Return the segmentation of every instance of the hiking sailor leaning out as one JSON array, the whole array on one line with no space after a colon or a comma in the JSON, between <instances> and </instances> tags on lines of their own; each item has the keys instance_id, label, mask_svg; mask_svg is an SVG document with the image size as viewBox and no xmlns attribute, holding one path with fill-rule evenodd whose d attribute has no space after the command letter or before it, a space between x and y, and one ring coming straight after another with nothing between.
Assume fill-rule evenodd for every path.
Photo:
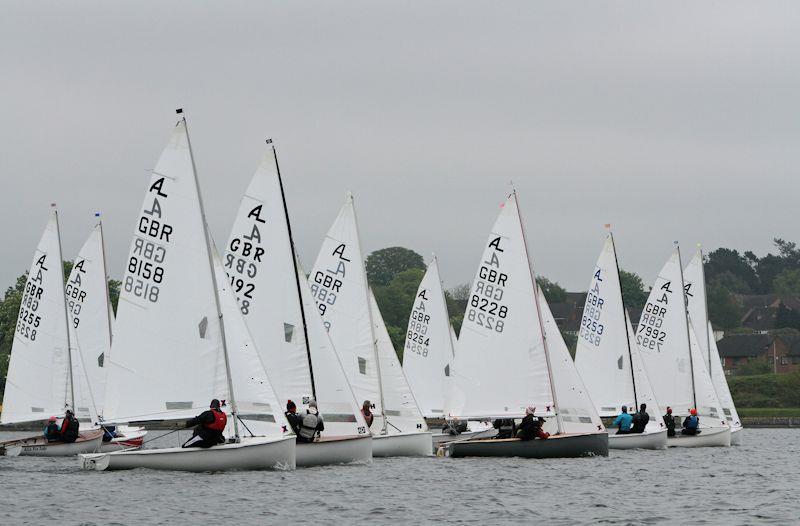
<instances>
[{"instance_id":1,"label":"hiking sailor leaning out","mask_svg":"<svg viewBox=\"0 0 800 526\"><path fill-rule=\"evenodd\" d=\"M208 448L225 442L225 438L223 432L227 423L227 416L220 408L220 401L217 399L213 399L210 404L210 409L204 412L187 422L185 428L195 426L192 438L187 441L182 447L193 447Z\"/></svg>"}]
</instances>

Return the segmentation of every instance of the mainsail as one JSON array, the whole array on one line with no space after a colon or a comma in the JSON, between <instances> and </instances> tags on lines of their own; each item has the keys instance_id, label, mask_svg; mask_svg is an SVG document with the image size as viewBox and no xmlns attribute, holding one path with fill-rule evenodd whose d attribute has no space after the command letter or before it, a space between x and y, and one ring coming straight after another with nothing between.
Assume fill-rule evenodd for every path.
<instances>
[{"instance_id":1,"label":"mainsail","mask_svg":"<svg viewBox=\"0 0 800 526\"><path fill-rule=\"evenodd\" d=\"M64 280L57 212L54 211L39 242L27 277L16 325L5 388L1 423L6 424L41 420L53 415L63 414L65 409L74 407L74 397L71 383L68 330L64 288Z\"/></svg>"},{"instance_id":2,"label":"mainsail","mask_svg":"<svg viewBox=\"0 0 800 526\"><path fill-rule=\"evenodd\" d=\"M458 341L458 347L450 370L451 388L448 394L447 409L449 416L458 418L523 417L526 406L536 406L538 415L554 414L555 402L532 273L515 194L511 194L504 204L488 238L477 274L472 286Z\"/></svg>"},{"instance_id":3,"label":"mainsail","mask_svg":"<svg viewBox=\"0 0 800 526\"><path fill-rule=\"evenodd\" d=\"M402 367L412 391L425 417L440 418L444 416L445 393L445 382L454 353L454 339L444 296L436 256L431 262L418 288L409 320L404 347Z\"/></svg>"},{"instance_id":4,"label":"mainsail","mask_svg":"<svg viewBox=\"0 0 800 526\"><path fill-rule=\"evenodd\" d=\"M697 333L699 347L718 397L729 423L737 427L741 425L721 363L712 328L708 316L706 288L702 251L698 250L684 270L689 315Z\"/></svg>"},{"instance_id":5,"label":"mainsail","mask_svg":"<svg viewBox=\"0 0 800 526\"><path fill-rule=\"evenodd\" d=\"M398 412L410 410L404 401L405 393L410 393L399 366L386 371L386 377L382 369L387 358L386 338L379 334L383 323L378 310L369 306L371 302L360 243L352 195L348 194L346 200L325 239L309 278L310 288L331 340L337 351L352 389L359 401L369 400L373 406L374 420L371 429L385 435L420 430L417 425L423 418L414 404L417 417L409 419ZM402 387L402 393L393 391ZM409 422L414 427L408 428Z\"/></svg>"},{"instance_id":6,"label":"mainsail","mask_svg":"<svg viewBox=\"0 0 800 526\"><path fill-rule=\"evenodd\" d=\"M76 258L65 288L70 319L73 371L76 389L76 414L79 419L89 418L92 422L96 422L97 413L104 405L106 378L106 361L110 354L113 315L109 305L108 286L103 243L102 224L98 222Z\"/></svg>"},{"instance_id":7,"label":"mainsail","mask_svg":"<svg viewBox=\"0 0 800 526\"><path fill-rule=\"evenodd\" d=\"M228 284L237 294L240 309L276 391L283 401L291 399L301 408L315 396L330 435L351 435L366 432L366 426L355 398L350 388L335 350L330 341L299 265L296 272L287 212L285 208L274 146L265 155L242 200L227 247L224 261ZM311 369L315 372L312 380Z\"/></svg>"}]
</instances>

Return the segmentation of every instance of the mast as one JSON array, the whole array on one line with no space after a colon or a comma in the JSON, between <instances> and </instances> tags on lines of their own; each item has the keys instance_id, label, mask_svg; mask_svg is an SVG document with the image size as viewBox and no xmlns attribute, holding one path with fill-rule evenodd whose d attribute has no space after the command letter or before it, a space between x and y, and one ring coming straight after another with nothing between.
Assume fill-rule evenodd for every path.
<instances>
[{"instance_id":1,"label":"mast","mask_svg":"<svg viewBox=\"0 0 800 526\"><path fill-rule=\"evenodd\" d=\"M239 442L238 417L237 408L235 399L229 358L224 327L224 322L222 313L216 276L215 272L208 228L195 162L189 137L188 128L185 117L182 109L177 109L176 113L180 115L185 128L189 153L192 165L193 175L198 199L207 251L208 263L213 286L216 310L219 322L222 347L223 351L231 409L235 439Z\"/></svg>"},{"instance_id":2,"label":"mast","mask_svg":"<svg viewBox=\"0 0 800 526\"><path fill-rule=\"evenodd\" d=\"M708 313L708 309L706 285L704 265L702 248L698 244L698 254L700 257L700 263L703 298L703 303L705 315L704 326L704 331L706 336L706 340L708 360L708 369L709 377L711 377L713 373L712 374L711 360L712 360L710 344L710 333L709 329L710 321Z\"/></svg>"},{"instance_id":3,"label":"mast","mask_svg":"<svg viewBox=\"0 0 800 526\"><path fill-rule=\"evenodd\" d=\"M108 336L109 350L110 350L112 342L111 302L108 282L108 277L106 259L106 255L104 239L102 223L102 219L100 219L100 214L98 211L95 215L98 219L98 225L100 234L101 246L101 255L103 263L103 273L107 312ZM104 357L104 361L109 357Z\"/></svg>"},{"instance_id":4,"label":"mast","mask_svg":"<svg viewBox=\"0 0 800 526\"><path fill-rule=\"evenodd\" d=\"M440 282L440 290L442 297L443 304L445 307L445 311L448 317L446 321L448 336L450 342L450 346L451 354L448 358L448 362L451 362L454 355L454 343L452 339L452 331L450 325L449 316L449 312L447 308L447 304L446 297L444 293L444 289L441 285L441 279ZM440 276L437 257L433 253L433 263L436 267L436 273L438 278Z\"/></svg>"},{"instance_id":5,"label":"mast","mask_svg":"<svg viewBox=\"0 0 800 526\"><path fill-rule=\"evenodd\" d=\"M551 392L557 424L558 432L560 434L564 433L563 424L559 409L553 375L552 374L551 362L548 344L541 312L540 304L538 295L539 287L536 281L535 273L529 253L526 237L524 223L522 219L516 192L515 188L511 188L515 199L515 204L522 234L524 247L531 279L533 284L534 292L534 298L536 307L537 315L546 361Z\"/></svg>"},{"instance_id":6,"label":"mast","mask_svg":"<svg viewBox=\"0 0 800 526\"><path fill-rule=\"evenodd\" d=\"M307 326L298 267L296 254L284 189L280 172L276 149L271 139L267 139L267 144L271 144L279 184L287 228L290 248L292 259L298 300L300 308L304 338L307 355L311 384L313 398L316 400L316 392L312 361Z\"/></svg>"},{"instance_id":7,"label":"mast","mask_svg":"<svg viewBox=\"0 0 800 526\"><path fill-rule=\"evenodd\" d=\"M386 435L388 427L385 410L384 396L379 356L377 348L377 340L375 334L374 324L370 298L371 290L368 283L364 261L362 260L364 267L363 277L365 286L365 296L366 304L368 308L370 331L373 344L373 350L376 367L381 408L382 424L381 435ZM351 193L347 193L353 210L354 220L359 248L359 257L361 250L360 230L359 231L355 208L353 202L353 197Z\"/></svg>"},{"instance_id":8,"label":"mast","mask_svg":"<svg viewBox=\"0 0 800 526\"><path fill-rule=\"evenodd\" d=\"M53 206L58 244L58 254L57 263L61 277L60 286L64 304L65 324L67 343L68 370L69 392L70 401L69 408L74 412L76 411L75 404L74 381L72 355L72 348L70 338L70 328L67 299L64 290L66 281L64 274L63 253L62 248L58 215L58 211L54 202Z\"/></svg>"},{"instance_id":9,"label":"mast","mask_svg":"<svg viewBox=\"0 0 800 526\"><path fill-rule=\"evenodd\" d=\"M618 279L621 301L623 318L625 325L626 342L627 344L629 358L629 362L631 369L631 377L633 388L635 406L637 411L639 407L636 385L634 369L632 358L632 353L630 341L630 335L627 329L628 318L621 286L621 277L614 240L613 235L609 227L609 236L611 241L617 275Z\"/></svg>"},{"instance_id":10,"label":"mast","mask_svg":"<svg viewBox=\"0 0 800 526\"><path fill-rule=\"evenodd\" d=\"M686 334L689 353L690 370L691 370L693 406L696 408L697 404L696 397L696 391L694 373L694 368L691 347L690 331L689 318L687 304L687 299L685 295L685 287L681 257L679 244L676 240L675 244L678 257L679 269L681 280L681 293L683 313L686 324Z\"/></svg>"}]
</instances>

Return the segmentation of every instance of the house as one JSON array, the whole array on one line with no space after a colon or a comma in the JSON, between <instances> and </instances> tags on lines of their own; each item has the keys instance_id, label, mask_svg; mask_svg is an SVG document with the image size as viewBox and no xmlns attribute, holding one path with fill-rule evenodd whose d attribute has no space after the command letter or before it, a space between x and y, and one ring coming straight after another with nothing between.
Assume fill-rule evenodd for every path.
<instances>
[{"instance_id":1,"label":"house","mask_svg":"<svg viewBox=\"0 0 800 526\"><path fill-rule=\"evenodd\" d=\"M741 320L741 326L756 331L768 331L785 326L789 326L792 324L781 323L779 317L779 313L782 308L795 313L800 313L800 298L789 296L782 296L774 294L767 294L763 295L739 295L738 299L743 308L744 314Z\"/></svg>"},{"instance_id":2,"label":"house","mask_svg":"<svg viewBox=\"0 0 800 526\"><path fill-rule=\"evenodd\" d=\"M759 333L727 335L716 343L718 348L724 371L727 375L736 374L737 370L744 364L755 359L762 359L771 365L772 372L779 374L790 373L800 369L800 335L792 334L771 335L765 332Z\"/></svg>"}]
</instances>

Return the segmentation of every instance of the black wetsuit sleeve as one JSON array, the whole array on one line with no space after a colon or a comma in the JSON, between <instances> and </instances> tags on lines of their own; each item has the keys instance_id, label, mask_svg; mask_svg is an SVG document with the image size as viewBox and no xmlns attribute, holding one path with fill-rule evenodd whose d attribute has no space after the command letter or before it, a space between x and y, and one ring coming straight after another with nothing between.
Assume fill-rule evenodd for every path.
<instances>
[{"instance_id":1,"label":"black wetsuit sleeve","mask_svg":"<svg viewBox=\"0 0 800 526\"><path fill-rule=\"evenodd\" d=\"M186 422L186 428L192 427L203 424L208 424L214 422L215 418L211 410L207 410L202 413L196 417L191 419Z\"/></svg>"}]
</instances>

